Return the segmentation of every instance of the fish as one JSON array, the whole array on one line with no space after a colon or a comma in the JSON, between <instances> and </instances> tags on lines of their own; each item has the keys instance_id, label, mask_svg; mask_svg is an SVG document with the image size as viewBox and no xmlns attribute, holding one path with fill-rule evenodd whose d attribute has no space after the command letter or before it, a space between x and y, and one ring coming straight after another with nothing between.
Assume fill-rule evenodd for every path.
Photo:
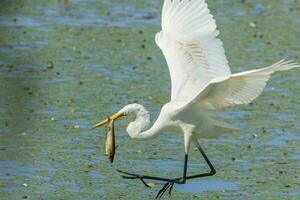
<instances>
[{"instance_id":1,"label":"fish","mask_svg":"<svg viewBox=\"0 0 300 200\"><path fill-rule=\"evenodd\" d=\"M116 147L115 145L115 141L114 124L114 120L111 120L109 117L108 119L107 131L106 135L105 150L105 157L106 155L108 159L112 164L114 159Z\"/></svg>"}]
</instances>

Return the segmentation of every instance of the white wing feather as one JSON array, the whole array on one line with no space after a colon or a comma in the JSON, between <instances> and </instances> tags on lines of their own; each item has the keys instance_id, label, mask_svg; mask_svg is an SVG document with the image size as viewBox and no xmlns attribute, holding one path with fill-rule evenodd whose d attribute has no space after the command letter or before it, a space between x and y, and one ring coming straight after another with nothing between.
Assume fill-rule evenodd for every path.
<instances>
[{"instance_id":1,"label":"white wing feather","mask_svg":"<svg viewBox=\"0 0 300 200\"><path fill-rule=\"evenodd\" d=\"M264 88L272 73L279 71L283 71L292 69L300 66L299 64L288 61L281 61L270 66L262 69L248 71L231 75L230 77L222 77L212 80L202 92L189 103L189 105L193 104L201 107L207 109L221 109L238 104L247 104L251 102L260 95Z\"/></svg>"},{"instance_id":2,"label":"white wing feather","mask_svg":"<svg viewBox=\"0 0 300 200\"><path fill-rule=\"evenodd\" d=\"M172 90L171 101L189 101L197 94L214 78L231 74L224 51L223 44L220 39L216 38L219 33L216 29L216 25L215 21L210 13L204 0L165 0L164 3L162 15L162 31L156 34L155 40L157 44L162 50L168 64L171 77Z\"/></svg>"}]
</instances>

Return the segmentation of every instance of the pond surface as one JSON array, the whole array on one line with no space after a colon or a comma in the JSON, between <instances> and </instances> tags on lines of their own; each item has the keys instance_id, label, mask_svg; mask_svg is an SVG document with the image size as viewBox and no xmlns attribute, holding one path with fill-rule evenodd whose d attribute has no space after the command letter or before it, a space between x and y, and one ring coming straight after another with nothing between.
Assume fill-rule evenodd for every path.
<instances>
[{"instance_id":1,"label":"pond surface","mask_svg":"<svg viewBox=\"0 0 300 200\"><path fill-rule=\"evenodd\" d=\"M162 185L156 182L154 189L145 189L140 181L123 180L114 169L121 169L151 175L163 174L167 177L181 176L183 164L183 147L181 135L165 134L152 141L138 142L130 139L125 130L128 120L116 123L117 144L119 145L113 168L104 155L105 129L90 131L90 127L99 120L117 111L129 102L137 101L149 109L153 120L158 114L161 106L169 100L170 90L168 70L162 54L154 42L154 35L160 28L160 15L162 1L128 0L119 1L115 0L52 0L16 1L2 0L0 8L0 102L0 199L152 199ZM298 199L300 195L300 80L300 69L275 74L262 95L250 105L233 107L224 117L225 121L238 127L242 130L213 139L204 139L200 142L218 171L215 177L193 180L184 185L177 185L171 199ZM234 72L267 66L283 58L300 61L300 2L296 0L286 0L270 1L264 0L228 1L207 0L210 9L215 16L232 70ZM208 171L207 167L197 151L192 146L189 169L192 174Z\"/></svg>"}]
</instances>

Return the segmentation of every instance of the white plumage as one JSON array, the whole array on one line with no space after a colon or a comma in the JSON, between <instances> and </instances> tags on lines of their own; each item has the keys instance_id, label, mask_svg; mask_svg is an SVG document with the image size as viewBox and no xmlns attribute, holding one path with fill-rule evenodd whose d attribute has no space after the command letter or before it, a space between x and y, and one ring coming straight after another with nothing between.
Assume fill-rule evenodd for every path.
<instances>
[{"instance_id":1,"label":"white plumage","mask_svg":"<svg viewBox=\"0 0 300 200\"><path fill-rule=\"evenodd\" d=\"M283 60L268 67L256 70L252 70L234 74L227 76L219 77L212 80L195 96L190 104L204 103L207 108L216 109L221 109L238 104L248 104L261 94L269 79L272 73L279 71L283 71L291 69L300 66L290 61L285 61Z\"/></svg>"},{"instance_id":2,"label":"white plumage","mask_svg":"<svg viewBox=\"0 0 300 200\"><path fill-rule=\"evenodd\" d=\"M115 120L123 116L131 115L135 116L135 120L129 124L127 131L130 137L134 139L150 139L155 137L162 133L168 132L182 132L184 136L184 144L186 156L183 181L158 178L149 178L147 179L163 180L168 182L163 189L159 192L158 196L164 193L168 188L172 189L172 184L177 183L184 183L186 178L186 172L187 156L189 151L190 143L194 142L207 162L212 171L204 176L214 175L215 171L199 144L197 138L210 137L214 137L233 128L225 123L218 121L214 118L220 110L239 104L248 104L260 95L264 88L272 73L279 71L286 71L300 66L296 63L282 60L268 67L234 74L231 73L224 51L223 44L221 40L217 38L219 32L216 28L216 24L204 0L165 0L163 7L161 24L163 29L155 35L155 40L165 57L170 71L172 89L171 94L171 100L163 106L157 119L150 129L150 117L148 112L142 105L136 104L127 105L110 118ZM106 119L94 126L94 128L101 126L107 123ZM143 181L144 176L136 175L130 178L139 178ZM133 174L120 171L132 176ZM204 177L201 174L196 177Z\"/></svg>"},{"instance_id":3,"label":"white plumage","mask_svg":"<svg viewBox=\"0 0 300 200\"><path fill-rule=\"evenodd\" d=\"M161 22L162 30L156 34L155 40L165 57L170 71L172 89L171 94L171 101L164 105L156 121L150 129L146 130L150 125L150 119L148 111L141 105L137 104L131 104L126 106L118 112L115 116L121 116L132 115L136 116L135 121L130 123L127 129L130 136L135 139L151 139L169 130L182 132L190 137L185 136L186 144L186 151L188 151L190 142L192 138L195 140L200 137L214 137L229 130L232 126L214 119L219 110L238 104L248 104L260 95L273 72L289 70L300 66L290 61L280 61L268 67L234 74L231 74L227 59L225 55L222 41L218 37L219 31L217 30L215 21L210 13L205 0L165 0L163 6ZM93 126L96 127L105 124L105 120Z\"/></svg>"},{"instance_id":4,"label":"white plumage","mask_svg":"<svg viewBox=\"0 0 300 200\"><path fill-rule=\"evenodd\" d=\"M214 78L231 74L225 54L222 41L217 38L219 31L217 30L215 21L210 13L204 0L196 0L192 1L186 0L176 0L172 1L165 1L164 4L162 14L162 31L157 34L155 38L156 42L163 52L167 61L169 67L172 83L172 90L171 101L186 101L191 100L190 98L195 96L208 82Z\"/></svg>"}]
</instances>

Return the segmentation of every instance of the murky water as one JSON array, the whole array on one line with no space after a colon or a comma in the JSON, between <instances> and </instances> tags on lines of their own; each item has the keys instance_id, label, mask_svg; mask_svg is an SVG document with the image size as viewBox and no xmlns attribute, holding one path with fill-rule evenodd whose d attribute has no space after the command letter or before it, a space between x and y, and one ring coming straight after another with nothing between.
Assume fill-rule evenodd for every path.
<instances>
[{"instance_id":1,"label":"murky water","mask_svg":"<svg viewBox=\"0 0 300 200\"><path fill-rule=\"evenodd\" d=\"M105 158L103 146L105 138L104 130L89 131L90 126L102 118L116 111L129 102L138 101L150 110L153 120L157 115L160 108L169 98L169 76L164 58L154 42L154 34L159 30L161 6L162 1L113 0L89 1L85 0L21 1L7 1L1 1L0 12L0 139L1 143L0 156L0 199L152 199L161 186L157 182L155 188L147 189L138 181L123 180L114 169L121 169L151 175L163 174L167 177L181 176L183 164L182 136L166 134L150 142L139 142L129 139L125 131L128 120L115 123L118 147L113 169ZM214 139L200 141L218 172L214 177L190 181L185 185L176 187L171 199L297 199L300 195L300 165L299 161L300 149L300 84L299 80L300 70L275 74L262 96L249 106L238 106L225 115L226 121L241 128L241 131ZM266 66L283 58L292 58L299 62L300 4L299 0L287 0L269 1L265 0L227 1L207 0L212 11L216 18L231 66L233 72ZM191 153L190 173L204 172L208 170L199 154L193 147ZM256 27L249 26L251 22L256 23Z\"/></svg>"}]
</instances>

